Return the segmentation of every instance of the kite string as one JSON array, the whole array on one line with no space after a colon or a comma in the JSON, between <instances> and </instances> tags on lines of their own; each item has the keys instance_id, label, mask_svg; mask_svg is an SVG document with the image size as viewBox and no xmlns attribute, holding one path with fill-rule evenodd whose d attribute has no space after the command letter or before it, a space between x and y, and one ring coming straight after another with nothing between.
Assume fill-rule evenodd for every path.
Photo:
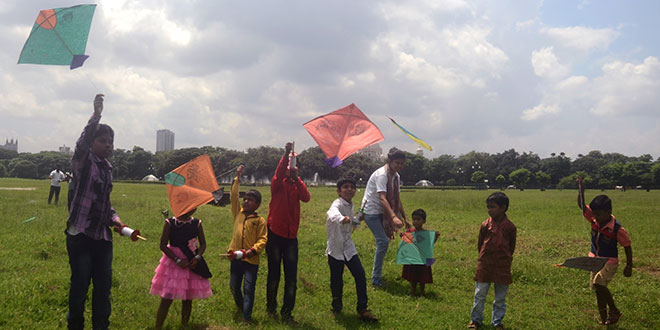
<instances>
[{"instance_id":1,"label":"kite string","mask_svg":"<svg viewBox=\"0 0 660 330\"><path fill-rule=\"evenodd\" d=\"M82 71L85 76L94 88L96 90L96 94L98 94L102 92L94 83L91 78L87 73L86 71Z\"/></svg>"}]
</instances>

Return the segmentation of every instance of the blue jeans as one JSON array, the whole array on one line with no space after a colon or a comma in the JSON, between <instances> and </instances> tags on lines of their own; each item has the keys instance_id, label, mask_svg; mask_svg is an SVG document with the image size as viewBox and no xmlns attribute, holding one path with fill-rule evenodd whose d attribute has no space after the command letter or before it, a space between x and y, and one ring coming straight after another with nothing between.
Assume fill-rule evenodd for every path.
<instances>
[{"instance_id":1,"label":"blue jeans","mask_svg":"<svg viewBox=\"0 0 660 330\"><path fill-rule=\"evenodd\" d=\"M241 311L244 319L251 320L251 316L254 303L254 298L258 269L258 265L254 265L240 260L232 260L230 266L230 279L229 286L237 307ZM241 283L244 277L243 292L241 292Z\"/></svg>"},{"instance_id":2,"label":"blue jeans","mask_svg":"<svg viewBox=\"0 0 660 330\"><path fill-rule=\"evenodd\" d=\"M284 294L282 307L280 312L283 318L290 318L295 304L297 285L298 242L297 238L289 239L276 235L268 228L268 240L266 246L266 250L268 261L267 290L267 312L274 313L277 306L277 293L281 276L280 269L282 263L284 267Z\"/></svg>"},{"instance_id":3,"label":"blue jeans","mask_svg":"<svg viewBox=\"0 0 660 330\"><path fill-rule=\"evenodd\" d=\"M496 326L501 324L506 312L506 305L505 300L509 285L500 284L494 283L495 296L493 304L492 319L492 325ZM471 313L471 320L476 323L481 324L483 323L483 313L485 301L490 287L490 283L476 282L475 287L475 294L474 301Z\"/></svg>"},{"instance_id":4,"label":"blue jeans","mask_svg":"<svg viewBox=\"0 0 660 330\"><path fill-rule=\"evenodd\" d=\"M93 283L92 304L92 321L93 329L109 329L109 317L111 313L110 293L112 281L112 270L113 250L112 241L94 240L81 233L74 236L66 234L66 244L71 272L69 296L69 311L67 315L68 329L84 329L84 311L90 279Z\"/></svg>"},{"instance_id":5,"label":"blue jeans","mask_svg":"<svg viewBox=\"0 0 660 330\"><path fill-rule=\"evenodd\" d=\"M384 261L389 245L389 239L385 233L382 221L383 219L383 214L365 214L364 220L370 229L376 241L376 250L375 252L371 278L372 284L378 284L382 279L382 270Z\"/></svg>"},{"instance_id":6,"label":"blue jeans","mask_svg":"<svg viewBox=\"0 0 660 330\"><path fill-rule=\"evenodd\" d=\"M365 271L357 254L348 261L335 259L331 256L328 256L328 265L329 263L331 277L330 284L332 295L332 307L334 312L341 312L343 305L342 301L343 291L343 275L345 264L353 276L355 281L357 300L357 312L367 309L367 300L366 278Z\"/></svg>"}]
</instances>

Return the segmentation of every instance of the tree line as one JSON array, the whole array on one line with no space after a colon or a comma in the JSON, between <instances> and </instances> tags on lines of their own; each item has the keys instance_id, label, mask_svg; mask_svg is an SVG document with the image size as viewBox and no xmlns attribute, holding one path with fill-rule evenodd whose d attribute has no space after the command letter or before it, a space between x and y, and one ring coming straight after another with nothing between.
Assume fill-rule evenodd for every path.
<instances>
[{"instance_id":1,"label":"tree line","mask_svg":"<svg viewBox=\"0 0 660 330\"><path fill-rule=\"evenodd\" d=\"M633 158L619 153L605 153L595 150L572 159L562 152L543 159L533 152L517 152L514 148L495 154L474 151L458 156L445 154L431 159L407 152L406 164L400 175L405 185L412 185L421 180L430 180L434 185L453 186L475 185L502 188L513 185L519 188L575 188L575 176L583 177L588 188L612 189L616 186L654 188L660 186L660 159L654 162L652 155L646 154ZM186 148L154 153L135 145L132 150L116 149L111 157L114 178L118 180L139 180L150 173L160 178L170 171L193 158L203 154L209 154L216 174L221 181L223 173L227 181L232 174L232 170L240 164L246 164L244 174L258 182L268 182L284 152L283 148L263 146L240 151L210 146ZM372 159L360 154L355 154L347 158L341 166L332 169L324 163L325 157L319 147L312 147L301 152L298 158L300 165L300 176L307 181L332 182L341 177L349 176L364 183L375 169L383 165L385 161ZM18 153L14 151L0 149L0 177L12 177L36 179L45 179L58 163L65 172L70 170L70 156L53 151L44 151L37 153Z\"/></svg>"}]
</instances>

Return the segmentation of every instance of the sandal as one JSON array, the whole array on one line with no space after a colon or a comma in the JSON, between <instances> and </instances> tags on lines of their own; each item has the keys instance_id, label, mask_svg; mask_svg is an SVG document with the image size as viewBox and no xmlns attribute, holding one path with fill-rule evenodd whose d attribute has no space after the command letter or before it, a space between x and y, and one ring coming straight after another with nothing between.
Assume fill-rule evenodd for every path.
<instances>
[{"instance_id":1,"label":"sandal","mask_svg":"<svg viewBox=\"0 0 660 330\"><path fill-rule=\"evenodd\" d=\"M622 314L620 311L618 311L615 313L610 312L608 319L603 323L606 325L611 325L616 324L619 320L621 318Z\"/></svg>"},{"instance_id":2,"label":"sandal","mask_svg":"<svg viewBox=\"0 0 660 330\"><path fill-rule=\"evenodd\" d=\"M468 329L479 329L480 325L481 324L471 321L467 326Z\"/></svg>"}]
</instances>

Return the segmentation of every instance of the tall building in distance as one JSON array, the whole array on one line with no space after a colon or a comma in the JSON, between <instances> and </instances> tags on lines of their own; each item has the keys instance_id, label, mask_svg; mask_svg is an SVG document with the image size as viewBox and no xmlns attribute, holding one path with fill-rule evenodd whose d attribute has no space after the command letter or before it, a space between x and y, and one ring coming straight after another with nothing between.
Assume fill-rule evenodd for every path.
<instances>
[{"instance_id":1,"label":"tall building in distance","mask_svg":"<svg viewBox=\"0 0 660 330\"><path fill-rule=\"evenodd\" d=\"M174 145L175 133L167 129L162 129L157 131L157 141L156 152L165 151L169 151L174 150Z\"/></svg>"},{"instance_id":2,"label":"tall building in distance","mask_svg":"<svg viewBox=\"0 0 660 330\"><path fill-rule=\"evenodd\" d=\"M0 148L4 149L18 152L18 139L14 140L12 137L11 141L8 139L7 139L5 144L4 145L0 145Z\"/></svg>"}]
</instances>

